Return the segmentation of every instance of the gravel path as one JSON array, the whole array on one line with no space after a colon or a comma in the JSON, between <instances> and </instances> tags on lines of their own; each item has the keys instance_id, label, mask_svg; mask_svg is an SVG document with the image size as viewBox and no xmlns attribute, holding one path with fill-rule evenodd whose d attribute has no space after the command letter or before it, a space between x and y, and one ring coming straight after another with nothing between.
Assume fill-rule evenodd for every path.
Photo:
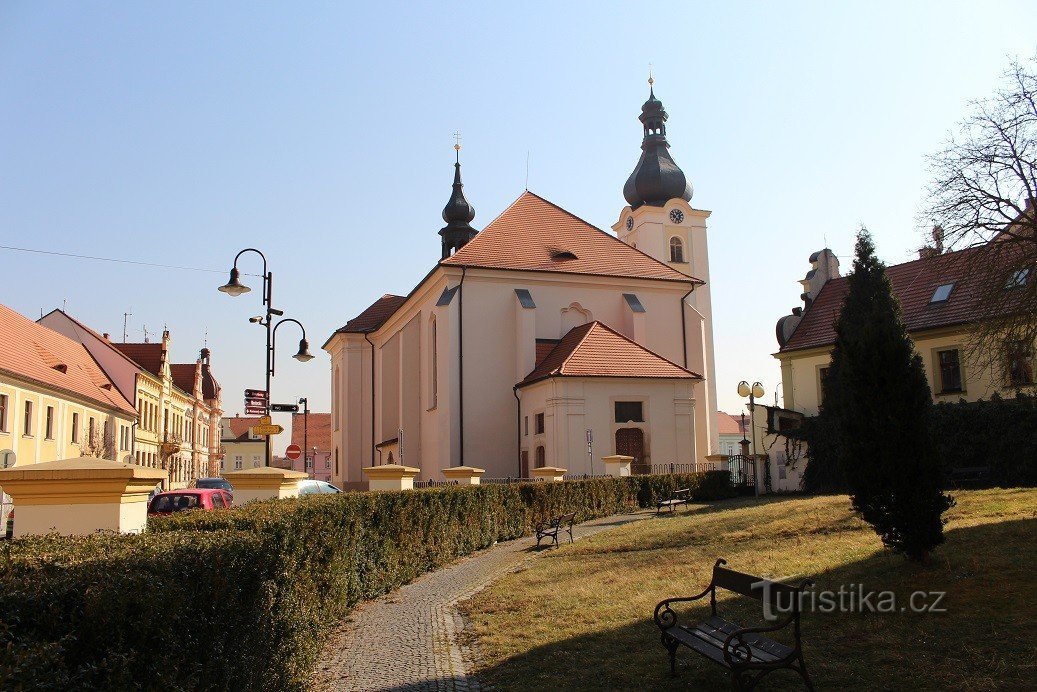
<instances>
[{"instance_id":1,"label":"gravel path","mask_svg":"<svg viewBox=\"0 0 1037 692\"><path fill-rule=\"evenodd\" d=\"M474 675L474 652L458 637L466 625L455 604L469 598L496 579L547 550L534 551L535 539L524 538L495 545L436 571L423 575L411 583L379 599L359 605L329 640L313 678L313 688L322 691L340 690L475 691L481 687ZM651 511L593 520L575 527L574 534L577 539L651 516Z\"/></svg>"}]
</instances>

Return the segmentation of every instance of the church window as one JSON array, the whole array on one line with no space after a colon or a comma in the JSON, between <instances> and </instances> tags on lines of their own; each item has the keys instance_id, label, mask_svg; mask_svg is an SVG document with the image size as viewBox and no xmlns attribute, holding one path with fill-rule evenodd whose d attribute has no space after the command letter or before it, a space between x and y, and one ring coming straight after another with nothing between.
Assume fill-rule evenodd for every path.
<instances>
[{"instance_id":1,"label":"church window","mask_svg":"<svg viewBox=\"0 0 1037 692\"><path fill-rule=\"evenodd\" d=\"M643 411L643 402L637 401L630 402L618 401L615 404L615 420L617 423L636 422L644 422Z\"/></svg>"},{"instance_id":2,"label":"church window","mask_svg":"<svg viewBox=\"0 0 1037 692\"><path fill-rule=\"evenodd\" d=\"M674 236L669 240L670 252L670 261L676 263L684 263L685 261L684 244L681 238Z\"/></svg>"},{"instance_id":3,"label":"church window","mask_svg":"<svg viewBox=\"0 0 1037 692\"><path fill-rule=\"evenodd\" d=\"M545 413L536 413L534 419L535 417L535 434L543 434L545 430Z\"/></svg>"},{"instance_id":4,"label":"church window","mask_svg":"<svg viewBox=\"0 0 1037 692\"><path fill-rule=\"evenodd\" d=\"M546 464L546 454L544 446L537 446L535 453L535 468L543 468Z\"/></svg>"}]
</instances>

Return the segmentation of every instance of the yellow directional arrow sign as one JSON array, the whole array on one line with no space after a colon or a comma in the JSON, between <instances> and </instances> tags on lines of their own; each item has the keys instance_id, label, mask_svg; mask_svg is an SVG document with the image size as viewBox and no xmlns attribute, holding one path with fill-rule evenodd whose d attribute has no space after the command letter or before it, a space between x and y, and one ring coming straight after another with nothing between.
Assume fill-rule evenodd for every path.
<instances>
[{"instance_id":1,"label":"yellow directional arrow sign","mask_svg":"<svg viewBox=\"0 0 1037 692\"><path fill-rule=\"evenodd\" d=\"M260 436L266 436L280 434L285 429L281 426L276 424L261 424L252 427L251 430L253 434Z\"/></svg>"}]
</instances>

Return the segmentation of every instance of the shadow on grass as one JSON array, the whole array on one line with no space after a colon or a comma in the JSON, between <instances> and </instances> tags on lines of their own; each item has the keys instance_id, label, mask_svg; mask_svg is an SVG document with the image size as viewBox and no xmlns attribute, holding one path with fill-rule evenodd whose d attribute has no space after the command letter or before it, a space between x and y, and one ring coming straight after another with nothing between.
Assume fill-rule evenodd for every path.
<instances>
[{"instance_id":1,"label":"shadow on grass","mask_svg":"<svg viewBox=\"0 0 1037 692\"><path fill-rule=\"evenodd\" d=\"M895 592L897 608L909 606L911 592L926 592L925 603L933 604L936 592L947 592L938 604L946 609L944 613L808 612L803 616L802 635L807 666L818 689L1023 689L1031 687L1033 650L1037 635L1037 607L1030 598L1037 561L1037 518L951 529L929 565L918 565L881 550L867 558L812 575L818 590L836 590L840 587ZM555 690L626 689L710 689L731 688L726 670L686 648L678 653L678 677L669 675L668 658L649 610L642 620L621 628L588 633L534 648L481 671L479 677L501 691L536 688ZM719 614L746 627L763 622L759 604L750 599L720 599ZM772 674L761 682L760 689L803 689L800 679L792 670ZM669 593L652 594L656 600L699 592L706 584L684 584ZM698 622L708 615L708 604L682 612L681 622ZM748 572L763 570L765 566L731 563L730 568ZM621 593L601 594L604 612L608 600L624 597ZM558 622L559 630L578 629L580 624ZM535 613L538 618L550 619L551 613Z\"/></svg>"}]
</instances>

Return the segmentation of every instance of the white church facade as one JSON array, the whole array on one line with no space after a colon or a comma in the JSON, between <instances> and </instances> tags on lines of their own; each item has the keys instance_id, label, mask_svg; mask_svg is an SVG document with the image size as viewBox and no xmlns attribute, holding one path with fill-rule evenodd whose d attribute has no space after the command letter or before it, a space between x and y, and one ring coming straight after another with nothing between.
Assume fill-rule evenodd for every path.
<instances>
[{"instance_id":1,"label":"white church facade","mask_svg":"<svg viewBox=\"0 0 1037 692\"><path fill-rule=\"evenodd\" d=\"M444 211L441 260L408 296L385 295L334 333L323 346L331 354L334 482L348 488L364 488L364 467L395 463L420 468L419 480L443 480L443 469L464 465L485 468L487 477L527 477L536 466L563 467L570 473L602 473L600 457L619 453L634 457L635 472L663 464L702 465L718 448L706 223L710 213L691 207L692 188L669 154L665 128L667 114L653 93L641 109L644 138L640 160L623 189L627 201L609 234L527 190L480 232L471 227L476 212L464 195L458 162L450 199Z\"/></svg>"}]
</instances>

